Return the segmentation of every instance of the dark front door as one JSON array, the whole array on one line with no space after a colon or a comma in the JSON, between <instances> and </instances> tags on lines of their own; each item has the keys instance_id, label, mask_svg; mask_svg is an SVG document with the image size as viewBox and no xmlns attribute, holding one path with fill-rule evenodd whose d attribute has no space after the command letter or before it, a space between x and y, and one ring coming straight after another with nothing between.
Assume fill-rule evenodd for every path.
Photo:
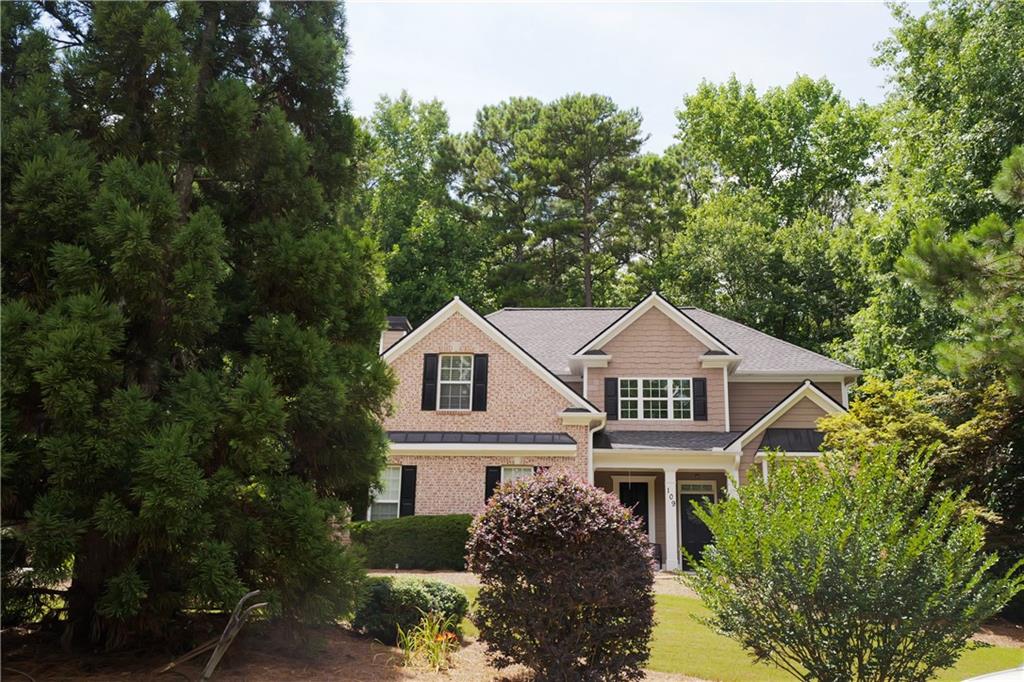
<instances>
[{"instance_id":1,"label":"dark front door","mask_svg":"<svg viewBox=\"0 0 1024 682\"><path fill-rule=\"evenodd\" d=\"M682 493L680 497L681 511L681 545L691 555L698 560L702 556L704 547L711 542L712 537L709 529L697 516L692 505L695 501L700 504L710 504L713 500L713 496L708 493ZM686 563L685 554L682 561Z\"/></svg>"},{"instance_id":2,"label":"dark front door","mask_svg":"<svg viewBox=\"0 0 1024 682\"><path fill-rule=\"evenodd\" d=\"M634 515L642 519L644 532L649 534L649 487L647 482L631 482L621 481L619 488L620 501L624 507L632 508Z\"/></svg>"}]
</instances>

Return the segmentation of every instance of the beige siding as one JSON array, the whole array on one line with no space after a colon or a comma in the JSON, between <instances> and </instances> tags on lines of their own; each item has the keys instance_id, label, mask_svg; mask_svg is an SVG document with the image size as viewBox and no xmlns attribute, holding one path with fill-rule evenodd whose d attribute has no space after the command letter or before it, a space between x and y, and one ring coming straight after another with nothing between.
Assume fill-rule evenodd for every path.
<instances>
[{"instance_id":1,"label":"beige siding","mask_svg":"<svg viewBox=\"0 0 1024 682\"><path fill-rule=\"evenodd\" d=\"M578 395L583 396L583 389L582 380L580 381L566 381L565 383Z\"/></svg>"},{"instance_id":2,"label":"beige siding","mask_svg":"<svg viewBox=\"0 0 1024 682\"><path fill-rule=\"evenodd\" d=\"M608 377L629 378L645 378L703 377L707 379L708 421L642 420L617 420L609 423L609 430L667 430L690 431L725 431L723 373L720 368L703 369L700 364L700 356L709 349L658 309L651 309L640 317L601 348L612 357L607 368L592 368L588 370L588 398L599 408L604 408L604 379Z\"/></svg>"},{"instance_id":3,"label":"beige siding","mask_svg":"<svg viewBox=\"0 0 1024 682\"><path fill-rule=\"evenodd\" d=\"M731 412L731 430L745 430L766 414L802 384L802 382L749 382L729 381L729 401ZM815 384L839 403L842 398L842 389L839 381Z\"/></svg>"},{"instance_id":4,"label":"beige siding","mask_svg":"<svg viewBox=\"0 0 1024 682\"><path fill-rule=\"evenodd\" d=\"M777 428L816 428L817 420L826 415L825 411L808 398L803 398L770 425L770 427Z\"/></svg>"}]
</instances>

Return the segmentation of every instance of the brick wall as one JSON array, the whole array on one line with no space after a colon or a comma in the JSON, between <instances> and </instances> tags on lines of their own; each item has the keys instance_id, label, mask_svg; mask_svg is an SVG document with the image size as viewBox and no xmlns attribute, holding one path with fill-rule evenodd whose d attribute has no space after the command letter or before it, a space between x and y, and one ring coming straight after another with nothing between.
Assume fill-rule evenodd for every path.
<instances>
[{"instance_id":1,"label":"brick wall","mask_svg":"<svg viewBox=\"0 0 1024 682\"><path fill-rule=\"evenodd\" d=\"M569 434L577 443L575 456L531 455L528 451L468 452L409 455L396 450L388 459L391 464L417 465L416 514L477 513L484 507L485 467L504 465L544 466L567 471L585 479L588 474L588 428L584 426L564 426L558 415L570 405L570 401L471 322L456 312L390 363L398 381L393 400L393 412L384 422L387 430L520 432L556 432ZM424 411L420 409L423 365L425 353L485 353L489 354L487 410L482 412L462 411Z\"/></svg>"}]
</instances>

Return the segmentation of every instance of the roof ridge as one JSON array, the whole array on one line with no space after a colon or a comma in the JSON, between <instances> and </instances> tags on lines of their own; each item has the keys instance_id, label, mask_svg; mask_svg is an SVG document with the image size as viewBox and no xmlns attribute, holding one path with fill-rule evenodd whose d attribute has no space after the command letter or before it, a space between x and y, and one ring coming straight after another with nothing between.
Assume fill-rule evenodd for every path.
<instances>
[{"instance_id":1,"label":"roof ridge","mask_svg":"<svg viewBox=\"0 0 1024 682\"><path fill-rule=\"evenodd\" d=\"M791 347L843 366L852 370L856 371L857 368L820 353L811 350L764 332L748 325L707 310L697 307L693 307L693 309L715 317L732 324L738 325L750 330L755 333Z\"/></svg>"},{"instance_id":2,"label":"roof ridge","mask_svg":"<svg viewBox=\"0 0 1024 682\"><path fill-rule=\"evenodd\" d=\"M608 306L610 307L590 306L580 306L576 307L570 306L554 306L524 307L503 307L487 315L493 315L499 312L510 311L558 311L562 310L569 311L605 311L628 310L628 307Z\"/></svg>"}]
</instances>

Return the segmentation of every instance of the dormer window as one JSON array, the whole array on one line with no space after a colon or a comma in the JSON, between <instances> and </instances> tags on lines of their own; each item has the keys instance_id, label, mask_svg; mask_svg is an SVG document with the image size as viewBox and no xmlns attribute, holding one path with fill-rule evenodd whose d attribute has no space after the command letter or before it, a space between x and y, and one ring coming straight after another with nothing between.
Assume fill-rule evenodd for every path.
<instances>
[{"instance_id":1,"label":"dormer window","mask_svg":"<svg viewBox=\"0 0 1024 682\"><path fill-rule=\"evenodd\" d=\"M663 378L627 379L619 379L618 418L624 420L693 420L692 394L692 380L688 378Z\"/></svg>"},{"instance_id":2,"label":"dormer window","mask_svg":"<svg viewBox=\"0 0 1024 682\"><path fill-rule=\"evenodd\" d=\"M470 410L472 406L473 362L473 355L469 354L440 355L440 372L438 384L438 409L445 410Z\"/></svg>"}]
</instances>

